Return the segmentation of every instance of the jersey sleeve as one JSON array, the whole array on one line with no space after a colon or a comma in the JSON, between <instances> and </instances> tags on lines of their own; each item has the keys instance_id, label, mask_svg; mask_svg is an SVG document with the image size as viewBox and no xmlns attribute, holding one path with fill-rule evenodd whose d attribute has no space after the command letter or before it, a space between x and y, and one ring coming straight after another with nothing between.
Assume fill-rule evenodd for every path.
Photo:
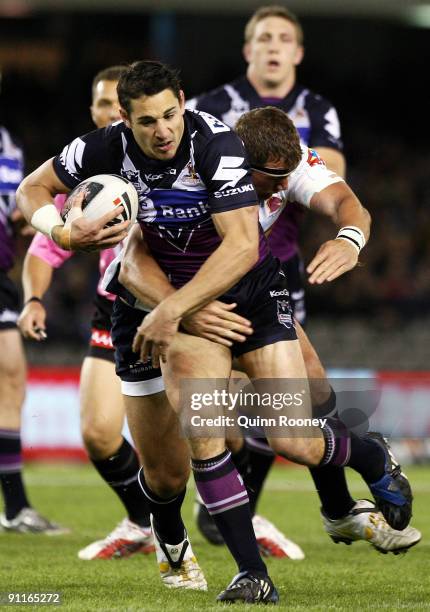
<instances>
[{"instance_id":1,"label":"jersey sleeve","mask_svg":"<svg viewBox=\"0 0 430 612\"><path fill-rule=\"evenodd\" d=\"M75 138L71 143L64 147L61 153L54 158L53 162L55 171L59 178L65 185L71 189L78 185L81 181L97 174L111 173L115 170L112 165L112 157L109 136L110 128L102 128L89 133L83 136Z\"/></svg>"},{"instance_id":2,"label":"jersey sleeve","mask_svg":"<svg viewBox=\"0 0 430 612\"><path fill-rule=\"evenodd\" d=\"M237 135L225 126L225 131L216 135L208 142L198 163L198 171L206 186L208 194L208 205L211 213L217 213L257 204L258 199L252 182L251 171L243 143Z\"/></svg>"},{"instance_id":3,"label":"jersey sleeve","mask_svg":"<svg viewBox=\"0 0 430 612\"><path fill-rule=\"evenodd\" d=\"M341 130L339 118L336 110L332 104L324 98L318 95L315 95L306 101L311 122L311 131L308 145L311 147L326 147L342 151L343 147L341 136Z\"/></svg>"},{"instance_id":4,"label":"jersey sleeve","mask_svg":"<svg viewBox=\"0 0 430 612\"><path fill-rule=\"evenodd\" d=\"M62 249L57 245L48 237L38 232L35 234L28 250L30 254L35 256L54 268L59 268L64 262L72 257L73 253L72 251L66 251Z\"/></svg>"},{"instance_id":5,"label":"jersey sleeve","mask_svg":"<svg viewBox=\"0 0 430 612\"><path fill-rule=\"evenodd\" d=\"M312 196L333 184L344 181L341 177L332 171L328 169L324 162L315 151L306 147L302 147L302 159L298 167L290 175L288 181L288 187L285 191L281 192L282 199L286 199L290 202L296 202L309 208Z\"/></svg>"}]
</instances>

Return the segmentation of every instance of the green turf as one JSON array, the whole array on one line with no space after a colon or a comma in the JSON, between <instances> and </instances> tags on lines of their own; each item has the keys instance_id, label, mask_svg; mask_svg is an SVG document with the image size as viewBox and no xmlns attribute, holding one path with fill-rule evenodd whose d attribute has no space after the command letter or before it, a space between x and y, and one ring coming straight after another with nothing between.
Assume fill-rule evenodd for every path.
<instances>
[{"instance_id":1,"label":"green turf","mask_svg":"<svg viewBox=\"0 0 430 612\"><path fill-rule=\"evenodd\" d=\"M194 528L192 517L192 488L187 497L184 514L189 529L194 550L205 572L209 585L208 593L170 591L162 587L158 577L154 556L139 555L120 561L80 561L75 554L79 549L93 540L104 536L123 517L120 504L91 467L31 465L26 468L26 477L33 505L46 515L72 528L72 535L51 537L0 533L0 592L19 591L45 592L54 590L62 592L63 610L131 611L138 610L176 611L201 610L208 611L221 609L214 602L217 593L224 588L235 572L235 566L225 549L208 546ZM334 545L322 529L316 496L306 469L280 466L272 472L259 511L272 520L305 550L305 561L272 560L268 563L271 575L279 589L281 598L280 608L291 610L389 610L406 609L417 610L430 608L430 549L429 545L430 467L415 467L407 470L416 494L413 524L423 532L423 541L405 555L381 555L367 544L360 542L348 547L342 544ZM369 495L356 475L351 473L348 477L355 497ZM44 609L48 607L25 605L23 609ZM239 606L244 611L252 606Z\"/></svg>"}]
</instances>

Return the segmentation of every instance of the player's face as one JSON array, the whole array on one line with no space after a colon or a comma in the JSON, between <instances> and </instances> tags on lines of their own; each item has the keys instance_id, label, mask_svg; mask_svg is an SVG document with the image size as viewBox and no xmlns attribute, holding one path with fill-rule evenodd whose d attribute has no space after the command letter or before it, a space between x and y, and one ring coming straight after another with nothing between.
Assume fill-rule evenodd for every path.
<instances>
[{"instance_id":1,"label":"player's face","mask_svg":"<svg viewBox=\"0 0 430 612\"><path fill-rule=\"evenodd\" d=\"M92 120L99 129L107 126L116 121L121 119L119 109L119 105L117 93L117 85L118 81L106 80L102 80L98 82L93 94L93 99L91 107L90 107Z\"/></svg>"},{"instance_id":2,"label":"player's face","mask_svg":"<svg viewBox=\"0 0 430 612\"><path fill-rule=\"evenodd\" d=\"M142 96L131 101L131 111L129 115L121 108L121 114L127 126L131 128L136 141L144 153L149 157L160 160L168 160L174 157L179 146L184 130L184 97L181 91L179 100L171 89L166 89L152 96Z\"/></svg>"},{"instance_id":3,"label":"player's face","mask_svg":"<svg viewBox=\"0 0 430 612\"><path fill-rule=\"evenodd\" d=\"M248 69L253 78L267 85L277 86L294 76L294 67L301 62L303 55L303 47L298 43L296 27L291 22L281 17L271 16L259 21L256 25L253 37L244 47L245 58L249 65Z\"/></svg>"},{"instance_id":4,"label":"player's face","mask_svg":"<svg viewBox=\"0 0 430 612\"><path fill-rule=\"evenodd\" d=\"M288 176L284 177L274 177L252 168L252 180L259 199L269 199L273 194L281 191L287 189L288 185ZM273 161L269 160L263 165L266 169L281 169L285 168L285 162L282 160Z\"/></svg>"}]
</instances>

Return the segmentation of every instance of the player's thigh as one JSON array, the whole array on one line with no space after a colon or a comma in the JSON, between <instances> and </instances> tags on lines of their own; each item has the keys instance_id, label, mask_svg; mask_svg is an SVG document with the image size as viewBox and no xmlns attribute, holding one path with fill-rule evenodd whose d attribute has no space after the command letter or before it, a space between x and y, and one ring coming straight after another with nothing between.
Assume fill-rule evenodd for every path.
<instances>
[{"instance_id":1,"label":"player's thigh","mask_svg":"<svg viewBox=\"0 0 430 612\"><path fill-rule=\"evenodd\" d=\"M177 414L170 405L164 391L156 394L141 396L124 396L124 400L129 428L136 448L140 456L145 471L155 471L187 479L189 474L190 458L189 446L182 432Z\"/></svg>"},{"instance_id":2,"label":"player's thigh","mask_svg":"<svg viewBox=\"0 0 430 612\"><path fill-rule=\"evenodd\" d=\"M25 396L26 370L26 364L24 352L20 335L16 328L0 330L0 427L9 428L20 428L21 411Z\"/></svg>"},{"instance_id":3,"label":"player's thigh","mask_svg":"<svg viewBox=\"0 0 430 612\"><path fill-rule=\"evenodd\" d=\"M117 436L121 434L124 422L125 409L120 387L120 379L116 376L114 363L105 359L90 357L86 357L82 365L80 381L81 425L83 431L94 429Z\"/></svg>"},{"instance_id":4,"label":"player's thigh","mask_svg":"<svg viewBox=\"0 0 430 612\"><path fill-rule=\"evenodd\" d=\"M299 340L301 349L305 363L308 378L309 382L313 406L319 406L325 403L330 396L331 392L330 384L325 370L314 347L311 343L306 333L296 320L295 324L297 336Z\"/></svg>"},{"instance_id":5,"label":"player's thigh","mask_svg":"<svg viewBox=\"0 0 430 612\"><path fill-rule=\"evenodd\" d=\"M250 378L276 378L307 379L306 369L299 341L297 340L286 340L266 345L240 356L238 360L241 367Z\"/></svg>"},{"instance_id":6,"label":"player's thigh","mask_svg":"<svg viewBox=\"0 0 430 612\"><path fill-rule=\"evenodd\" d=\"M292 419L301 418L310 418L312 414L311 403L311 397L305 365L298 340L290 340L270 344L243 355L238 359L242 368L252 380L252 386L261 399L261 407L253 405L253 411L258 410L261 416L264 411L264 416L272 417L273 406L282 404L282 408L276 408L276 414L282 413ZM263 408L263 403L269 397L273 399L267 409ZM284 434L297 436L297 430L292 435L289 428Z\"/></svg>"},{"instance_id":7,"label":"player's thigh","mask_svg":"<svg viewBox=\"0 0 430 612\"><path fill-rule=\"evenodd\" d=\"M189 334L177 333L168 351L166 364L162 364L163 377L167 394L172 407L179 412L183 406L182 400L184 388L184 381L198 380L199 389L212 393L216 389L227 389L231 368L231 354L228 348L219 344Z\"/></svg>"},{"instance_id":8,"label":"player's thigh","mask_svg":"<svg viewBox=\"0 0 430 612\"><path fill-rule=\"evenodd\" d=\"M163 377L167 395L171 404L180 417L184 433L189 441L192 458L202 460L215 456L223 452L225 448L225 432L223 427L210 427L196 428L193 423L192 397L205 395L210 400L198 411L206 419L214 418L223 414L224 407L217 402L217 394L228 391L228 386L231 367L231 354L228 348L207 340L178 332L169 350L166 364L162 364ZM212 403L209 398L214 398Z\"/></svg>"}]
</instances>

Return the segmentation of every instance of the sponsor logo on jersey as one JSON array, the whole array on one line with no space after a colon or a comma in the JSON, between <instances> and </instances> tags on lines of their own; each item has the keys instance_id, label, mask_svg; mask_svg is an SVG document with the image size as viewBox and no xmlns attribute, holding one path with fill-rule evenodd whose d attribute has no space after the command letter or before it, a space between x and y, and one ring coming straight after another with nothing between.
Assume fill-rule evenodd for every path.
<instances>
[{"instance_id":1,"label":"sponsor logo on jersey","mask_svg":"<svg viewBox=\"0 0 430 612\"><path fill-rule=\"evenodd\" d=\"M113 349L113 346L110 332L106 330L101 330L93 328L91 333L90 346L101 348L109 349Z\"/></svg>"},{"instance_id":2,"label":"sponsor logo on jersey","mask_svg":"<svg viewBox=\"0 0 430 612\"><path fill-rule=\"evenodd\" d=\"M169 168L164 171L160 173L156 174L152 173L145 173L144 175L145 181L150 182L161 180L164 176L169 175L176 175L177 172L175 168Z\"/></svg>"},{"instance_id":3,"label":"sponsor logo on jersey","mask_svg":"<svg viewBox=\"0 0 430 612\"><path fill-rule=\"evenodd\" d=\"M198 201L194 206L183 207L161 204L159 209L161 213L162 218L167 219L177 219L181 220L190 219L194 219L202 216L203 215L207 216L209 209L208 204L202 201Z\"/></svg>"},{"instance_id":4,"label":"sponsor logo on jersey","mask_svg":"<svg viewBox=\"0 0 430 612\"><path fill-rule=\"evenodd\" d=\"M275 291L277 290L271 290L270 293L270 297L289 296L289 291L286 289L282 289L284 290Z\"/></svg>"},{"instance_id":5,"label":"sponsor logo on jersey","mask_svg":"<svg viewBox=\"0 0 430 612\"><path fill-rule=\"evenodd\" d=\"M324 161L321 159L316 151L312 149L308 149L308 154L307 163L311 166L317 165L317 164L321 165L325 165Z\"/></svg>"},{"instance_id":6,"label":"sponsor logo on jersey","mask_svg":"<svg viewBox=\"0 0 430 612\"><path fill-rule=\"evenodd\" d=\"M187 186L195 186L201 184L203 184L201 179L199 175L195 170L194 166L190 161L179 178L182 183Z\"/></svg>"},{"instance_id":7,"label":"sponsor logo on jersey","mask_svg":"<svg viewBox=\"0 0 430 612\"><path fill-rule=\"evenodd\" d=\"M218 190L218 192L222 191L227 187L235 187L237 183L247 174L247 170L241 167L244 161L244 157L234 156L221 156L217 169L213 175L212 180L217 181L226 181Z\"/></svg>"},{"instance_id":8,"label":"sponsor logo on jersey","mask_svg":"<svg viewBox=\"0 0 430 612\"><path fill-rule=\"evenodd\" d=\"M247 192L252 192L254 191L254 187L252 183L249 184L240 186L236 188L224 190L225 191L218 191L214 192L214 197L219 198L236 195Z\"/></svg>"},{"instance_id":9,"label":"sponsor logo on jersey","mask_svg":"<svg viewBox=\"0 0 430 612\"><path fill-rule=\"evenodd\" d=\"M277 300L277 312L278 322L283 325L288 329L292 328L293 324L290 306L289 302L286 300Z\"/></svg>"}]
</instances>

